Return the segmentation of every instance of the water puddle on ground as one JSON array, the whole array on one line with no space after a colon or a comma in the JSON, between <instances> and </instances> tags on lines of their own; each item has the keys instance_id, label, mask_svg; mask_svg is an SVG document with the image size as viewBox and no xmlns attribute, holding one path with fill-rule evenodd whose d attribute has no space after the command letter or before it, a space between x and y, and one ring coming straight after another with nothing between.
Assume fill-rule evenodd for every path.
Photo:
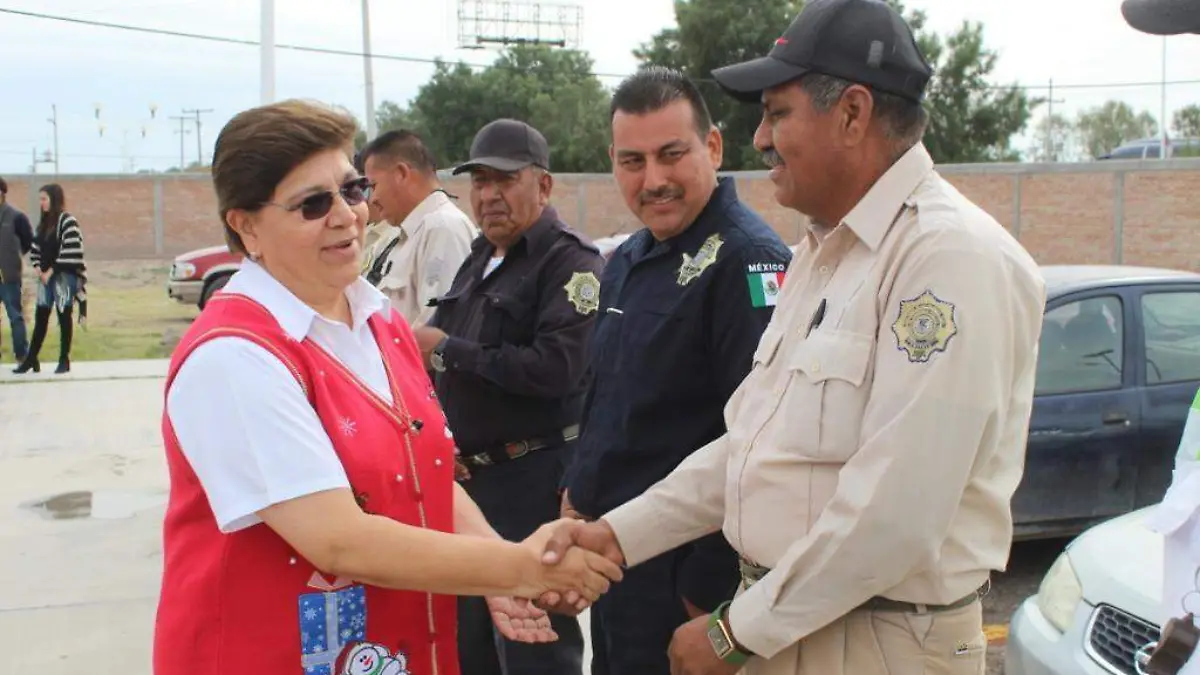
<instances>
[{"instance_id":1,"label":"water puddle on ground","mask_svg":"<svg viewBox=\"0 0 1200 675\"><path fill-rule=\"evenodd\" d=\"M63 493L44 499L22 504L22 508L33 512L49 520L97 519L109 520L130 518L139 512L165 504L168 493L155 491L128 491L106 490L104 491L79 491Z\"/></svg>"}]
</instances>

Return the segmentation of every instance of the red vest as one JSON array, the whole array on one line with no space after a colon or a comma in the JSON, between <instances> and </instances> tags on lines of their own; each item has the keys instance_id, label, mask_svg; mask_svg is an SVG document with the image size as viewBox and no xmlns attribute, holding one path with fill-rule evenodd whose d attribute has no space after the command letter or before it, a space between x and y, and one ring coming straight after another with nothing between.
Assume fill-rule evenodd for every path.
<instances>
[{"instance_id":1,"label":"red vest","mask_svg":"<svg viewBox=\"0 0 1200 675\"><path fill-rule=\"evenodd\" d=\"M170 491L164 526L164 573L156 623L153 662L155 675L458 675L455 597L379 588L326 577L262 522L231 534L220 533L204 491L182 452L164 409L162 430L170 479ZM265 309L243 296L219 294L204 309L175 350L167 378L166 391L190 351L214 337L233 336L249 339L278 356L298 378L332 442L362 510L414 526L453 532L453 444L445 430L445 420L408 325L393 311L387 320L376 314L368 320L383 356L396 405L389 405L311 340L293 341Z\"/></svg>"}]
</instances>

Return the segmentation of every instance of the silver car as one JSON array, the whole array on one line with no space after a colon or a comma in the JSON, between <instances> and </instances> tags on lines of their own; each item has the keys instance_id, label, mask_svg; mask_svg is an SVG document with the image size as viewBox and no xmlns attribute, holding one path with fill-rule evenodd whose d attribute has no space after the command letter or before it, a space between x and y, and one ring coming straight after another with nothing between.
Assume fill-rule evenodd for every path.
<instances>
[{"instance_id":1,"label":"silver car","mask_svg":"<svg viewBox=\"0 0 1200 675\"><path fill-rule=\"evenodd\" d=\"M1094 526L1073 540L1045 575L1037 594L1020 605L1012 618L1005 658L1005 675L1138 675L1135 663L1139 653L1145 654L1158 638L1161 625L1168 619L1161 604L1162 593L1163 541L1161 535L1149 530L1143 522L1151 506Z\"/></svg>"}]
</instances>

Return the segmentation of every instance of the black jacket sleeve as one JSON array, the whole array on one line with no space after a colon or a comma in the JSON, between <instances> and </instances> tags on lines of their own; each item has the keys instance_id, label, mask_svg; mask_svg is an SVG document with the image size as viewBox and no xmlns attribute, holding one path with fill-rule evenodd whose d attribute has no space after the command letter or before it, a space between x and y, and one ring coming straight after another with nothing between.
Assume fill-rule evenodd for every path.
<instances>
[{"instance_id":1,"label":"black jacket sleeve","mask_svg":"<svg viewBox=\"0 0 1200 675\"><path fill-rule=\"evenodd\" d=\"M773 306L756 307L750 288L750 281L758 281L759 269L785 267L790 263L791 253L783 244L773 245L753 245L743 248L722 267L718 278L711 284L705 324L708 328L709 362L716 368L715 383L726 399L730 397L750 371L754 352L773 314ZM736 554L721 532L696 540L681 568L678 584L678 592L692 604L710 612L722 602L732 598L740 576Z\"/></svg>"},{"instance_id":2,"label":"black jacket sleeve","mask_svg":"<svg viewBox=\"0 0 1200 675\"><path fill-rule=\"evenodd\" d=\"M18 239L21 251L23 255L29 253L32 247L33 239L33 232L31 224L27 216L23 213L17 213L15 221L15 233Z\"/></svg>"},{"instance_id":3,"label":"black jacket sleeve","mask_svg":"<svg viewBox=\"0 0 1200 675\"><path fill-rule=\"evenodd\" d=\"M593 249L580 246L564 246L546 266L537 311L536 336L530 345L507 344L488 346L455 337L448 337L444 351L447 370L471 372L514 394L550 398L565 396L577 390L587 370L587 357L595 314L595 308L578 309L570 300L566 288L575 273L592 273L598 281L604 263L603 258Z\"/></svg>"}]
</instances>

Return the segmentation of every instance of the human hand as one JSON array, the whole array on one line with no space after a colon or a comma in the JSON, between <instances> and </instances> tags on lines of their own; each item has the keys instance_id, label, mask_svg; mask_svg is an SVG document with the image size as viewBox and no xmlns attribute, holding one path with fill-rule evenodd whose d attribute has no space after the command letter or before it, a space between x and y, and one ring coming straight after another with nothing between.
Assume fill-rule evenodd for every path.
<instances>
[{"instance_id":1,"label":"human hand","mask_svg":"<svg viewBox=\"0 0 1200 675\"><path fill-rule=\"evenodd\" d=\"M546 552L552 548L551 541L563 527L580 524L580 521L562 519L544 525L522 543L536 558L540 563L534 576L523 585L521 597L544 599L549 598L553 600L549 605L558 605L567 598L575 613L581 611L607 591L611 581L620 581L623 577L623 572L619 564L609 557L580 546L570 546L562 553L549 556Z\"/></svg>"},{"instance_id":2,"label":"human hand","mask_svg":"<svg viewBox=\"0 0 1200 675\"><path fill-rule=\"evenodd\" d=\"M557 641L558 636L551 626L549 614L532 604L528 599L508 597L487 597L486 601L494 624L501 635L510 640L529 643L541 643Z\"/></svg>"},{"instance_id":3,"label":"human hand","mask_svg":"<svg viewBox=\"0 0 1200 675\"><path fill-rule=\"evenodd\" d=\"M610 525L602 520L587 522L579 520L560 520L547 541L542 559L546 565L555 565L576 547L582 548L600 554L609 561L618 565L624 565L624 555ZM563 594L552 591L544 594L536 600L538 606L553 612L574 615L586 608L586 604L580 602L579 597L569 593Z\"/></svg>"},{"instance_id":4,"label":"human hand","mask_svg":"<svg viewBox=\"0 0 1200 675\"><path fill-rule=\"evenodd\" d=\"M455 479L458 481L464 481L470 479L471 475L469 470L461 458L461 450L456 446L454 449Z\"/></svg>"},{"instance_id":5,"label":"human hand","mask_svg":"<svg viewBox=\"0 0 1200 675\"><path fill-rule=\"evenodd\" d=\"M709 615L706 613L697 617L677 628L669 645L668 651L671 675L735 675L742 667L720 660L707 635Z\"/></svg>"},{"instance_id":6,"label":"human hand","mask_svg":"<svg viewBox=\"0 0 1200 675\"><path fill-rule=\"evenodd\" d=\"M434 348L448 335L445 332L437 328L424 325L413 329L413 333L420 351L427 361L429 356Z\"/></svg>"}]
</instances>

